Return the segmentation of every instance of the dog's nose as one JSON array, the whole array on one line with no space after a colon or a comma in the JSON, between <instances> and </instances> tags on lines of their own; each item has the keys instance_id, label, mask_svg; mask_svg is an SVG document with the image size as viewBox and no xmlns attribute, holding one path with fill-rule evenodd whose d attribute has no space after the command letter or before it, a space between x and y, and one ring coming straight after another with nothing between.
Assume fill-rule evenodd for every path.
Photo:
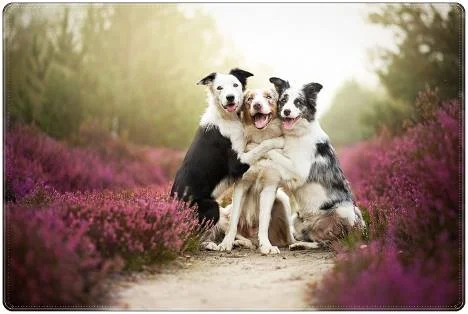
<instances>
[{"instance_id":1,"label":"dog's nose","mask_svg":"<svg viewBox=\"0 0 468 314\"><path fill-rule=\"evenodd\" d=\"M291 112L291 110L289 109L285 109L283 112L285 116L289 116Z\"/></svg>"},{"instance_id":2,"label":"dog's nose","mask_svg":"<svg viewBox=\"0 0 468 314\"><path fill-rule=\"evenodd\" d=\"M234 95L227 95L226 97L227 101L232 102L234 101L235 97Z\"/></svg>"},{"instance_id":3,"label":"dog's nose","mask_svg":"<svg viewBox=\"0 0 468 314\"><path fill-rule=\"evenodd\" d=\"M259 103L255 103L253 106L254 109L258 111L259 110L261 109L261 105Z\"/></svg>"}]
</instances>

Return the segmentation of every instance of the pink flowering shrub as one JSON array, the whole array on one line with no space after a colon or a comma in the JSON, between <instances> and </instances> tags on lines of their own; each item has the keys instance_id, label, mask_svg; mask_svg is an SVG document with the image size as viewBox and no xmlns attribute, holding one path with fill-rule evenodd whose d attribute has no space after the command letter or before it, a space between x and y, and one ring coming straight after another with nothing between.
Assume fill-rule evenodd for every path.
<instances>
[{"instance_id":1,"label":"pink flowering shrub","mask_svg":"<svg viewBox=\"0 0 468 314\"><path fill-rule=\"evenodd\" d=\"M80 192L50 195L43 204L38 205L36 200L28 199L22 204L10 204L6 206L7 246L7 304L15 307L34 306L62 306L98 304L101 279L108 273L109 269L139 269L142 265L154 263L172 257L184 249L189 240L198 233L198 222L194 211L185 204L172 199L163 192L163 186L125 191Z\"/></svg>"},{"instance_id":2,"label":"pink flowering shrub","mask_svg":"<svg viewBox=\"0 0 468 314\"><path fill-rule=\"evenodd\" d=\"M37 185L52 187L59 192L100 190L108 188L125 188L167 183L168 177L157 158L152 157L149 149L132 152L128 147L117 141L109 141L101 144L100 149L93 147L70 147L66 144L55 140L30 127L19 126L7 131L5 152L6 180L7 200L18 200L26 196L34 190Z\"/></svg>"},{"instance_id":3,"label":"pink flowering shrub","mask_svg":"<svg viewBox=\"0 0 468 314\"><path fill-rule=\"evenodd\" d=\"M376 242L365 248L346 253L339 254L334 270L319 284L315 283L309 285L309 297L314 306L322 308L375 309L373 310L390 309L395 310L433 308L455 308L454 300L462 297L460 287L449 280L453 275L450 268L433 259L425 260L425 256L414 256L414 262L410 265L406 265L402 260L402 252L391 246L384 246ZM439 255L443 257L441 262L450 262L450 253L443 251Z\"/></svg>"},{"instance_id":4,"label":"pink flowering shrub","mask_svg":"<svg viewBox=\"0 0 468 314\"><path fill-rule=\"evenodd\" d=\"M195 211L182 202L172 199L166 194L161 192L161 188L141 188L133 190L118 192L105 191L97 193L67 193L60 197L53 206L61 210L67 223L74 224L80 221L88 222L87 234L95 244L98 251L105 257L114 257L118 256L124 258L127 263L126 268L136 268L142 264L154 262L178 252L182 250L187 240L196 233L198 226Z\"/></svg>"},{"instance_id":5,"label":"pink flowering shrub","mask_svg":"<svg viewBox=\"0 0 468 314\"><path fill-rule=\"evenodd\" d=\"M83 307L103 304L105 295L102 285L103 279L111 272L122 270L140 270L142 266L172 258L196 243L200 231L195 211L184 203L173 199L168 194L168 178L182 158L176 151L135 146L107 136L94 138L95 143L84 137L79 138L84 142L75 141L74 147L46 136L31 127L18 126L7 131L5 152L6 174L6 276L7 282L5 304L10 308L53 307Z\"/></svg>"},{"instance_id":6,"label":"pink flowering shrub","mask_svg":"<svg viewBox=\"0 0 468 314\"><path fill-rule=\"evenodd\" d=\"M370 245L365 248L350 248L351 252L342 252L344 258L339 259L335 268L320 285L314 285L311 302L316 306L327 306L361 308L401 308L413 306L423 307L458 308L463 303L461 294L462 266L461 244L462 238L462 157L461 118L463 114L460 104L454 101L444 103L422 122L410 127L402 137L392 138L384 136L340 152L340 158L344 171L350 182L359 205L367 211Z\"/></svg>"},{"instance_id":7,"label":"pink flowering shrub","mask_svg":"<svg viewBox=\"0 0 468 314\"><path fill-rule=\"evenodd\" d=\"M6 266L5 279L5 304L10 308L25 308L29 306L60 306L79 305L86 306L100 299L102 293L98 284L108 270L109 265L103 261L95 246L86 235L87 223L83 221L72 225L66 223L51 209L46 208L39 210L12 205L6 207L6 239L5 262Z\"/></svg>"}]
</instances>

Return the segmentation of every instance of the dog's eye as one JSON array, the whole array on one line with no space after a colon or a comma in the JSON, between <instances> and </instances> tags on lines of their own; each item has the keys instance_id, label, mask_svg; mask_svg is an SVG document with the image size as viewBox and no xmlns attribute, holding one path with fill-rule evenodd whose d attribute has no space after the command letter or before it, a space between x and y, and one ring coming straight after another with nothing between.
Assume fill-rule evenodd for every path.
<instances>
[{"instance_id":1,"label":"dog's eye","mask_svg":"<svg viewBox=\"0 0 468 314\"><path fill-rule=\"evenodd\" d=\"M234 87L238 87L238 84L236 83L233 84Z\"/></svg>"},{"instance_id":2,"label":"dog's eye","mask_svg":"<svg viewBox=\"0 0 468 314\"><path fill-rule=\"evenodd\" d=\"M282 104L285 104L287 101L286 97L285 99L284 97L281 101Z\"/></svg>"},{"instance_id":3,"label":"dog's eye","mask_svg":"<svg viewBox=\"0 0 468 314\"><path fill-rule=\"evenodd\" d=\"M253 98L252 96L248 98L247 101L250 102L254 99Z\"/></svg>"},{"instance_id":4,"label":"dog's eye","mask_svg":"<svg viewBox=\"0 0 468 314\"><path fill-rule=\"evenodd\" d=\"M217 89L218 90L222 90L224 88L222 86L218 86Z\"/></svg>"},{"instance_id":5,"label":"dog's eye","mask_svg":"<svg viewBox=\"0 0 468 314\"><path fill-rule=\"evenodd\" d=\"M273 98L269 95L267 95L266 98L270 100L271 99Z\"/></svg>"}]
</instances>

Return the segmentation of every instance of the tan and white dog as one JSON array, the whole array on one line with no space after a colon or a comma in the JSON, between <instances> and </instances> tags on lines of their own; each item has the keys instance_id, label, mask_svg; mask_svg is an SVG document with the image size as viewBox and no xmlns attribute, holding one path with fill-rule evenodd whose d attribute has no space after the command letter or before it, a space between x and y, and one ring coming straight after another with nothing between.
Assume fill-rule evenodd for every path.
<instances>
[{"instance_id":1,"label":"tan and white dog","mask_svg":"<svg viewBox=\"0 0 468 314\"><path fill-rule=\"evenodd\" d=\"M244 240L254 238L258 234L259 247L262 254L279 254L278 246L285 246L294 242L291 226L292 224L289 198L285 192L278 188L283 179L281 170L268 158L260 156L256 156L257 161L251 165L249 169L235 185L232 204L230 211L229 227L223 240L216 248L221 251L230 251L235 243L238 235L237 243L251 248L253 245ZM274 89L247 90L244 95L244 106L241 113L241 121L244 126L244 135L246 143L246 152L252 151L264 141L274 138L282 138L281 122L276 113L278 94Z\"/></svg>"}]
</instances>

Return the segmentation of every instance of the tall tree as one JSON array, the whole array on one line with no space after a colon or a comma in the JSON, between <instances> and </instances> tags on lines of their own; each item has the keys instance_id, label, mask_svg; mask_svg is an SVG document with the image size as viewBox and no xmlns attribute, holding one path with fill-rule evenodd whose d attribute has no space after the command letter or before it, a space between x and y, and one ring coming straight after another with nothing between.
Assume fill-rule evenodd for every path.
<instances>
[{"instance_id":1,"label":"tall tree","mask_svg":"<svg viewBox=\"0 0 468 314\"><path fill-rule=\"evenodd\" d=\"M384 65L376 70L381 82L386 89L391 99L380 103L373 115L368 115L368 120L378 129L384 127L394 132L400 132L405 124L405 119L409 117L414 120L421 119L415 107L415 101L419 92L428 88L432 89L438 88L441 99L456 98L462 98L463 74L464 39L464 15L463 8L456 4L448 4L444 7L424 4L391 4L383 6L380 10L369 15L369 21L374 24L393 29L397 44L397 50L385 49L380 49L379 56Z\"/></svg>"},{"instance_id":2,"label":"tall tree","mask_svg":"<svg viewBox=\"0 0 468 314\"><path fill-rule=\"evenodd\" d=\"M233 61L233 55L220 56L219 52L224 45L223 38L217 33L214 20L198 10L187 16L176 4L112 5L106 4L77 6L63 5L32 6L26 5L10 6L6 15L10 18L7 34L7 75L12 78L7 93L15 95L8 100L8 109L15 113L17 120L29 123L33 122L55 137L68 137L75 135L80 125L88 120L99 121L100 127L137 143L184 148L190 142L202 112L206 106L202 88L194 84L203 76L215 70L222 71L228 70L226 64ZM47 64L47 73L38 73L35 63L39 64L41 70ZM42 79L41 84L35 84L38 76ZM34 102L29 99L38 94Z\"/></svg>"},{"instance_id":3,"label":"tall tree","mask_svg":"<svg viewBox=\"0 0 468 314\"><path fill-rule=\"evenodd\" d=\"M6 76L7 124L16 122L31 123L38 120L42 106L44 90L47 85L46 81L54 55L54 50L48 39L48 30L51 26L51 22L39 15L31 14L24 7L15 5L10 5L5 13L5 52ZM28 24L24 22L26 17L30 20Z\"/></svg>"},{"instance_id":4,"label":"tall tree","mask_svg":"<svg viewBox=\"0 0 468 314\"><path fill-rule=\"evenodd\" d=\"M448 12L443 13L433 5L404 4L398 5L393 4L382 7L380 11L369 15L369 22L394 29L395 35L399 39L397 51L387 50L381 50L380 56L385 66L377 70L380 80L393 98L403 100L409 103L413 103L419 91L423 90L427 85L432 88L438 87L443 98L449 98L460 97L462 80L463 34L464 25L463 10L460 5L450 5Z\"/></svg>"}]
</instances>

